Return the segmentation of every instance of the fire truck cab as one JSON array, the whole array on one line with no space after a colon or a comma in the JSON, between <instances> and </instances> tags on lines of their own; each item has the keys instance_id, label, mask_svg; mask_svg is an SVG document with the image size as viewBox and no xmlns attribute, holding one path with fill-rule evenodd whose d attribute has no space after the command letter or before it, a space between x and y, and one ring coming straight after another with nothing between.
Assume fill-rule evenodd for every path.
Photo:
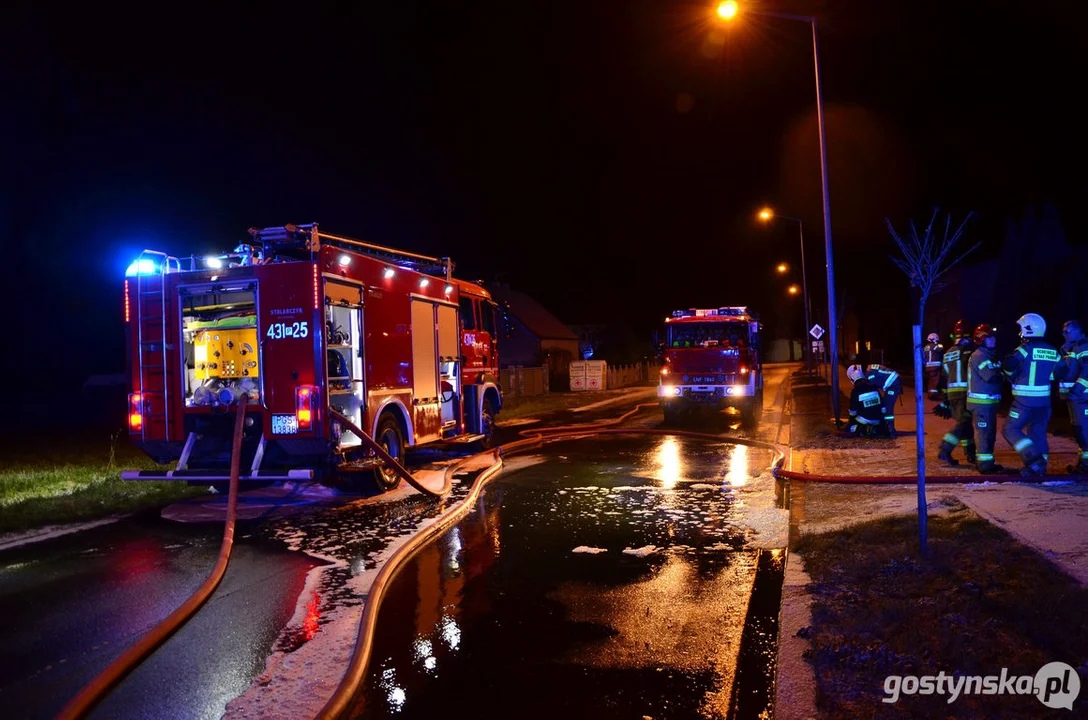
<instances>
[{"instance_id":1,"label":"fire truck cab","mask_svg":"<svg viewBox=\"0 0 1088 720\"><path fill-rule=\"evenodd\" d=\"M313 480L352 487L362 480L388 490L399 484L400 474L380 457L376 445L400 464L408 447L445 443L492 445L494 420L501 407L494 304L484 287L453 277L453 262L326 233L315 224L250 229L250 238L229 253L211 257L181 259L145 250L127 271L124 288L129 388L128 430L134 443L160 464L174 464L170 470L122 473L125 479L175 479L214 484L228 481L237 402L246 402L241 479L247 481Z\"/></svg>"},{"instance_id":2,"label":"fire truck cab","mask_svg":"<svg viewBox=\"0 0 1088 720\"><path fill-rule=\"evenodd\" d=\"M675 423L683 413L695 410L734 407L740 411L743 425L752 426L759 422L763 405L763 382L760 337L761 324L757 316L744 306L730 306L721 308L677 310L665 319L664 363L660 371L658 397L667 423Z\"/></svg>"}]
</instances>

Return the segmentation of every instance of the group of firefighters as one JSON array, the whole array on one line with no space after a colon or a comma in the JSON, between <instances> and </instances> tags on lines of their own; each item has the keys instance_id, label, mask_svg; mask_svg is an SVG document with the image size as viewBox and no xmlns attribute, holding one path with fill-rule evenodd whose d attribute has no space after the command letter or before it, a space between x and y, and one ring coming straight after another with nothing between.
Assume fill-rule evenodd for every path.
<instances>
[{"instance_id":1,"label":"group of firefighters","mask_svg":"<svg viewBox=\"0 0 1088 720\"><path fill-rule=\"evenodd\" d=\"M1074 433L1080 452L1077 464L1066 467L1068 473L1088 475L1088 341L1078 320L1067 321L1061 329L1065 343L1059 350L1045 340L1046 322L1039 314L1029 313L1017 319L1021 344L1004 359L997 356L995 327L980 323L969 336L962 319L954 325L951 348L943 348L936 333L929 334L923 353L929 395L940 402L932 410L938 416L956 421L954 426L942 439L936 458L949 465L959 465L952 452L962 446L966 461L984 475L1006 472L994 459L997 412L1006 379L1011 385L1012 403L1002 429L1002 435L1019 454L1024 466L1019 473L1025 477L1043 476L1047 473L1048 453L1047 429L1051 415L1051 382L1057 379L1061 398L1067 402ZM853 363L846 372L853 385L850 403L850 434L867 437L896 435L894 406L902 391L902 381L895 371L878 363L864 367Z\"/></svg>"}]
</instances>

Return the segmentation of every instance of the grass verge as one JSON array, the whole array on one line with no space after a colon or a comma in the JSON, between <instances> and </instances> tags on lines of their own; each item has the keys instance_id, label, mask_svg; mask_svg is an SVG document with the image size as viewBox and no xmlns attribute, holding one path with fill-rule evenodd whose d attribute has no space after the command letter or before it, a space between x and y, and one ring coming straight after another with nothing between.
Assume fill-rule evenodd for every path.
<instances>
[{"instance_id":1,"label":"grass verge","mask_svg":"<svg viewBox=\"0 0 1088 720\"><path fill-rule=\"evenodd\" d=\"M631 387L612 390L556 393L546 393L541 395L522 397L505 397L503 407L498 417L499 422L551 412L566 410L620 397L630 393Z\"/></svg>"},{"instance_id":2,"label":"grass verge","mask_svg":"<svg viewBox=\"0 0 1088 720\"><path fill-rule=\"evenodd\" d=\"M883 703L887 676L993 676L1006 669L1009 675L1032 675L1048 662L1060 661L1082 670L1088 655L1088 627L1083 618L1088 602L1088 591L1037 554L958 503L948 515L928 519L929 558L919 560L917 517L905 516L878 520L831 533L803 536L796 546L811 580L813 622L808 660L815 668L818 713L824 718L1025 718L1088 716L1088 694L1083 689L1073 711L1046 708L1034 695L962 694L950 704L950 694L900 694L896 703Z\"/></svg>"},{"instance_id":3,"label":"grass verge","mask_svg":"<svg viewBox=\"0 0 1088 720\"><path fill-rule=\"evenodd\" d=\"M35 437L13 437L0 451L0 533L15 533L47 525L81 522L163 506L184 498L207 494L207 489L175 481L124 481L120 479L121 469L155 469L159 467L129 444L126 436L87 430L82 436L67 436L62 453L46 439Z\"/></svg>"}]
</instances>

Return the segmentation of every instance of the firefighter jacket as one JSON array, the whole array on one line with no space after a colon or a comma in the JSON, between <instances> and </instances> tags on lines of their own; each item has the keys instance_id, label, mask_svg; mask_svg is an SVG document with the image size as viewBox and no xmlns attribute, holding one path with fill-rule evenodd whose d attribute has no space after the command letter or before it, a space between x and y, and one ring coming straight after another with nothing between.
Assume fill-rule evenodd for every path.
<instances>
[{"instance_id":1,"label":"firefighter jacket","mask_svg":"<svg viewBox=\"0 0 1088 720\"><path fill-rule=\"evenodd\" d=\"M965 394L968 389L968 380L970 369L970 357L974 349L974 345L968 341L963 341L943 353L941 374L938 384L938 391L943 390L946 397Z\"/></svg>"},{"instance_id":2,"label":"firefighter jacket","mask_svg":"<svg viewBox=\"0 0 1088 720\"><path fill-rule=\"evenodd\" d=\"M894 387L899 379L898 373L890 368L879 364L872 364L867 367L866 372L865 379L883 392L886 392Z\"/></svg>"},{"instance_id":3,"label":"firefighter jacket","mask_svg":"<svg viewBox=\"0 0 1088 720\"><path fill-rule=\"evenodd\" d=\"M1050 407L1051 381L1055 379L1061 380L1065 378L1066 368L1062 363L1059 351L1044 340L1035 338L1025 338L1020 346L1004 360L1002 364L1004 373L1012 385L1013 399L1028 407Z\"/></svg>"},{"instance_id":4,"label":"firefighter jacket","mask_svg":"<svg viewBox=\"0 0 1088 720\"><path fill-rule=\"evenodd\" d=\"M884 421L884 411L882 405L880 391L867 378L862 377L855 382L851 393L849 414L851 424L877 425Z\"/></svg>"},{"instance_id":5,"label":"firefighter jacket","mask_svg":"<svg viewBox=\"0 0 1088 720\"><path fill-rule=\"evenodd\" d=\"M938 368L941 366L944 349L943 345L939 343L926 343L923 347L923 359L925 368Z\"/></svg>"},{"instance_id":6,"label":"firefighter jacket","mask_svg":"<svg viewBox=\"0 0 1088 720\"><path fill-rule=\"evenodd\" d=\"M995 405L1000 402L1004 378L1000 362L997 358L996 350L984 347L978 347L969 357L969 367L967 397L967 405Z\"/></svg>"},{"instance_id":7,"label":"firefighter jacket","mask_svg":"<svg viewBox=\"0 0 1088 720\"><path fill-rule=\"evenodd\" d=\"M1060 394L1063 398L1078 401L1088 401L1088 337L1066 345L1062 347L1064 370L1065 374L1059 385Z\"/></svg>"}]
</instances>

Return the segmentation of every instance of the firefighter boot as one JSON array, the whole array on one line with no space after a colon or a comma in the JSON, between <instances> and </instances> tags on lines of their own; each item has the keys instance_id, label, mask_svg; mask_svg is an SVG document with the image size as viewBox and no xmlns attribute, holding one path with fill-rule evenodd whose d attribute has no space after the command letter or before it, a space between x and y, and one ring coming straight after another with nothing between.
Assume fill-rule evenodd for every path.
<instances>
[{"instance_id":1,"label":"firefighter boot","mask_svg":"<svg viewBox=\"0 0 1088 720\"><path fill-rule=\"evenodd\" d=\"M976 455L976 446L973 444L969 444L964 447L964 451L967 463L971 465L975 465L977 460Z\"/></svg>"},{"instance_id":2,"label":"firefighter boot","mask_svg":"<svg viewBox=\"0 0 1088 720\"><path fill-rule=\"evenodd\" d=\"M1003 466L992 461L987 461L979 463L978 468L979 473L983 475L994 475L1003 473L1005 469Z\"/></svg>"},{"instance_id":3,"label":"firefighter boot","mask_svg":"<svg viewBox=\"0 0 1088 720\"><path fill-rule=\"evenodd\" d=\"M943 441L940 446L939 451L937 456L938 460L951 466L959 466L959 461L951 457L951 452L956 446L946 441Z\"/></svg>"},{"instance_id":4,"label":"firefighter boot","mask_svg":"<svg viewBox=\"0 0 1088 720\"><path fill-rule=\"evenodd\" d=\"M897 438L897 434L895 426L894 420L886 421L886 427L888 435L893 440Z\"/></svg>"}]
</instances>

